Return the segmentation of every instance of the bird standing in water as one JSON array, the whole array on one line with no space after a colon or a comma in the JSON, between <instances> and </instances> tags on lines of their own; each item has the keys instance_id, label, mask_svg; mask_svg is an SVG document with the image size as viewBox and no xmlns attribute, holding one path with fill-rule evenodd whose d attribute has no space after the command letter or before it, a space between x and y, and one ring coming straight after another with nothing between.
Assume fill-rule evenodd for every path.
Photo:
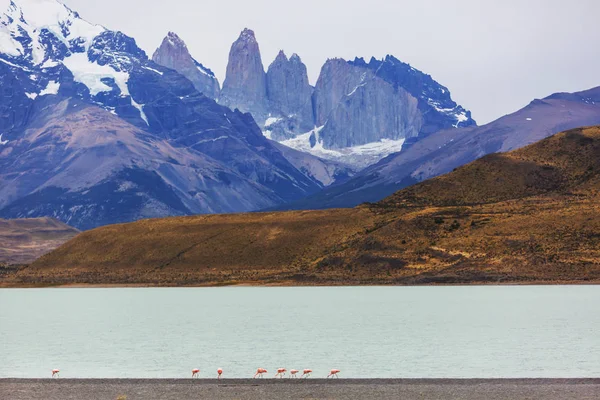
<instances>
[{"instance_id":1,"label":"bird standing in water","mask_svg":"<svg viewBox=\"0 0 600 400\"><path fill-rule=\"evenodd\" d=\"M217 372L218 374L218 380L222 379L221 378L222 372L223 374L223 370L222 368L218 368Z\"/></svg>"},{"instance_id":2,"label":"bird standing in water","mask_svg":"<svg viewBox=\"0 0 600 400\"><path fill-rule=\"evenodd\" d=\"M329 372L331 373L327 376L327 378L332 377L332 378L334 377L339 378L337 374L341 371L337 369L333 369Z\"/></svg>"},{"instance_id":3,"label":"bird standing in water","mask_svg":"<svg viewBox=\"0 0 600 400\"><path fill-rule=\"evenodd\" d=\"M255 379L257 376L261 378L263 377L263 374L269 372L266 369L262 368L258 368L256 374L254 376Z\"/></svg>"},{"instance_id":4,"label":"bird standing in water","mask_svg":"<svg viewBox=\"0 0 600 400\"><path fill-rule=\"evenodd\" d=\"M284 378L283 377L285 374L287 370L288 369L282 368L278 368L275 377L279 376L280 378Z\"/></svg>"}]
</instances>

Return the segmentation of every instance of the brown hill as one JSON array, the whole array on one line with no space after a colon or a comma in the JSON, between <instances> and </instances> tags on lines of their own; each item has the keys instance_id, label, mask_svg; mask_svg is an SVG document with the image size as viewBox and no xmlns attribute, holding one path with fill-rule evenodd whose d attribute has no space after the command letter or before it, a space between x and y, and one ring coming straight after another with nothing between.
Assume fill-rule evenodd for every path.
<instances>
[{"instance_id":1,"label":"brown hill","mask_svg":"<svg viewBox=\"0 0 600 400\"><path fill-rule=\"evenodd\" d=\"M550 193L561 194L572 194L585 189L598 188L598 174L600 170L600 139L597 128L571 130L553 136L521 149L506 153L498 153L487 155L476 161L456 169L451 173L432 179L397 192L378 204L385 207L406 205L415 206L432 205L441 206L489 203Z\"/></svg>"},{"instance_id":2,"label":"brown hill","mask_svg":"<svg viewBox=\"0 0 600 400\"><path fill-rule=\"evenodd\" d=\"M74 237L79 231L57 220L50 218L33 218L31 219L18 219L10 220L0 219L0 264L20 264L29 263L44 254L56 248Z\"/></svg>"},{"instance_id":3,"label":"brown hill","mask_svg":"<svg viewBox=\"0 0 600 400\"><path fill-rule=\"evenodd\" d=\"M600 282L600 127L567 131L511 153L490 155L445 175L403 190L379 203L363 205L357 209L205 216L147 220L129 224L108 226L84 233L5 280L4 285L92 283L104 284L196 285L247 283L252 284L390 284L524 282Z\"/></svg>"}]
</instances>

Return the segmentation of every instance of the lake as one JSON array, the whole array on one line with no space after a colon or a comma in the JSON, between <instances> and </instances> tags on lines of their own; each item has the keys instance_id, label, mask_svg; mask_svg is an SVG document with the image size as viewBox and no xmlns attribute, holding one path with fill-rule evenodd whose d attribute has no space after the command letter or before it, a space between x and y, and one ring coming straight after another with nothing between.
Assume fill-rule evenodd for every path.
<instances>
[{"instance_id":1,"label":"lake","mask_svg":"<svg viewBox=\"0 0 600 400\"><path fill-rule=\"evenodd\" d=\"M0 377L49 377L51 369L60 368L62 377L122 378L174 378L191 376L191 368L201 368L200 377L216 377L216 368L223 367L225 377L251 377L258 366L266 368L272 378L276 368L314 369L313 377L324 377L331 368L341 369L340 377L438 378L465 377L600 377L600 286L470 286L448 287L327 287L260 288L242 287L202 288L94 288L0 289Z\"/></svg>"}]
</instances>

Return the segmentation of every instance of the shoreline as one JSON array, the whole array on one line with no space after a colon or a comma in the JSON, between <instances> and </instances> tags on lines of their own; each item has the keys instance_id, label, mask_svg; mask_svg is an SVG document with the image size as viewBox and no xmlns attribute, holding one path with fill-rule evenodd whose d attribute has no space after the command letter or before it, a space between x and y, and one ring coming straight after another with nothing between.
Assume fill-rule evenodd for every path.
<instances>
[{"instance_id":1,"label":"shoreline","mask_svg":"<svg viewBox=\"0 0 600 400\"><path fill-rule=\"evenodd\" d=\"M8 377L0 378L0 385L7 383L59 383L70 384L77 383L82 384L108 382L125 384L134 382L148 384L191 384L214 385L267 385L304 384L308 385L329 384L386 384L427 385L431 384L446 385L507 384L568 384L572 385L585 384L600 385L600 377L560 378L320 378L312 376L308 378L272 378L223 378L219 380L215 378L49 378L16 378Z\"/></svg>"},{"instance_id":2,"label":"shoreline","mask_svg":"<svg viewBox=\"0 0 600 400\"><path fill-rule=\"evenodd\" d=\"M479 286L589 286L600 285L600 280L580 281L539 281L531 282L517 281L495 282L475 282L441 283L406 284L396 283L384 284L380 283L368 284L353 283L343 284L333 284L329 283L317 284L298 284L285 282L264 284L246 283L224 284L217 283L198 285L166 285L139 283L113 284L74 283L64 284L13 284L0 281L0 289L23 289L46 288L71 288L75 289L98 288L210 288L233 287L320 287L324 288L357 287L446 287Z\"/></svg>"},{"instance_id":3,"label":"shoreline","mask_svg":"<svg viewBox=\"0 0 600 400\"><path fill-rule=\"evenodd\" d=\"M213 400L238 399L276 400L283 399L364 399L443 400L453 399L470 400L512 400L517 399L542 400L562 400L567 399L590 400L600 398L600 378L596 378L468 379L308 379L251 379L171 379L84 379L52 378L38 379L0 378L0 397L15 400L90 400L113 399L176 400L204 398Z\"/></svg>"}]
</instances>

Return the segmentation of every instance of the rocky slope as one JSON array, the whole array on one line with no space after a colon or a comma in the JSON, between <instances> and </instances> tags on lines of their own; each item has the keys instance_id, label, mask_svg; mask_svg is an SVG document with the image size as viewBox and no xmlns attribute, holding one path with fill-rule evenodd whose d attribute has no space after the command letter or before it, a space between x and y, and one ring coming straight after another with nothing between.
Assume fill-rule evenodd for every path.
<instances>
[{"instance_id":1,"label":"rocky slope","mask_svg":"<svg viewBox=\"0 0 600 400\"><path fill-rule=\"evenodd\" d=\"M169 32L157 50L153 54L152 59L155 63L171 69L175 70L190 80L198 91L215 100L219 97L220 89L219 83L213 72L194 59L190 54L185 42L174 32Z\"/></svg>"},{"instance_id":2,"label":"rocky slope","mask_svg":"<svg viewBox=\"0 0 600 400\"><path fill-rule=\"evenodd\" d=\"M142 283L151 285L270 284L420 284L443 283L576 283L600 281L600 206L600 126L564 132L513 152L484 157L449 174L405 189L378 203L352 209L344 209L171 218L108 226L84 233L37 261L30 267L5 278L2 284L16 286L39 284L99 283Z\"/></svg>"},{"instance_id":3,"label":"rocky slope","mask_svg":"<svg viewBox=\"0 0 600 400\"><path fill-rule=\"evenodd\" d=\"M4 264L8 265L15 264L24 264L32 262L44 254L58 247L74 237L79 232L75 229L57 220L48 218L33 218L31 219L24 219L6 220L0 219L0 267ZM0 276L3 271L0 268Z\"/></svg>"},{"instance_id":4,"label":"rocky slope","mask_svg":"<svg viewBox=\"0 0 600 400\"><path fill-rule=\"evenodd\" d=\"M0 81L9 95L0 98L0 215L9 218L28 216L53 216L85 229L107 223L122 222L144 217L210 212L232 212L256 210L303 197L320 189L323 184L310 178L287 161L281 152L266 138L250 116L226 108L198 92L190 80L174 70L156 64L137 46L134 39L83 20L78 14L55 0L14 0L0 17Z\"/></svg>"},{"instance_id":5,"label":"rocky slope","mask_svg":"<svg viewBox=\"0 0 600 400\"><path fill-rule=\"evenodd\" d=\"M400 153L392 155L379 163L363 170L345 183L328 188L322 192L294 204L286 205L286 209L306 209L355 206L361 203L378 201L402 188L451 171L456 168L490 153L510 151L535 142L563 130L584 126L600 124L600 87L576 93L559 93L540 100L535 100L523 109L480 127L469 127L439 131L409 145Z\"/></svg>"}]
</instances>

